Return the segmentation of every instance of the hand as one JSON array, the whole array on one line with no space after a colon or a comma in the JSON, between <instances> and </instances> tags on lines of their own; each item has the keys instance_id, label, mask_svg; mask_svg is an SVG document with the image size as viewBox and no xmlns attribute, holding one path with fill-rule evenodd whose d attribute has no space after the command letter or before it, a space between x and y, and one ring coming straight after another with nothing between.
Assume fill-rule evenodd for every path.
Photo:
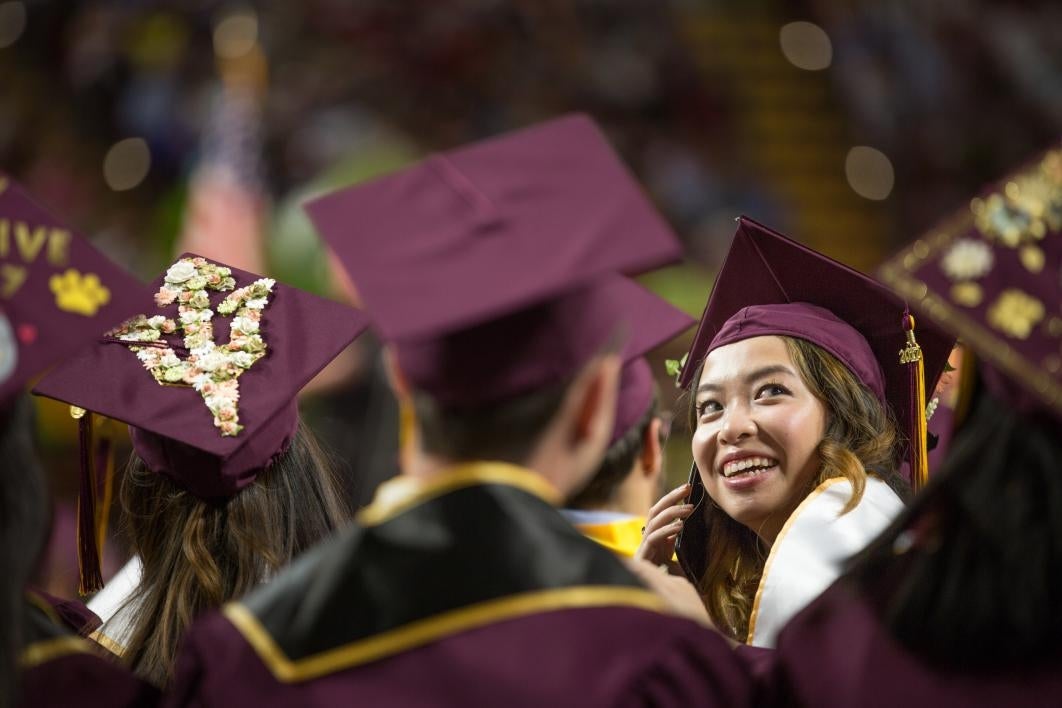
<instances>
[{"instance_id":1,"label":"hand","mask_svg":"<svg viewBox=\"0 0 1062 708\"><path fill-rule=\"evenodd\" d=\"M643 540L633 556L637 559L645 560L654 565L670 564L674 556L676 539L682 528L683 520L689 516L695 507L683 502L690 492L690 485L685 483L663 496L649 511L643 534Z\"/></svg>"},{"instance_id":2,"label":"hand","mask_svg":"<svg viewBox=\"0 0 1062 708\"><path fill-rule=\"evenodd\" d=\"M631 559L626 562L628 567L649 589L662 598L673 614L693 620L709 628L714 628L701 598L695 587L683 576L677 576L669 574L665 565L657 566L643 560Z\"/></svg>"}]
</instances>

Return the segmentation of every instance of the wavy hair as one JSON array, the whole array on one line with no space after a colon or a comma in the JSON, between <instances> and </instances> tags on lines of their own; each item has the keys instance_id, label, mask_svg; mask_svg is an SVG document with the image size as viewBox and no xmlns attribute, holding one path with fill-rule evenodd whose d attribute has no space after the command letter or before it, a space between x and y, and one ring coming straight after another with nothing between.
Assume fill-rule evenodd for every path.
<instances>
[{"instance_id":1,"label":"wavy hair","mask_svg":"<svg viewBox=\"0 0 1062 708\"><path fill-rule=\"evenodd\" d=\"M890 412L858 378L833 355L807 340L781 336L798 374L811 393L824 404L826 411L825 433L816 450L821 463L818 474L812 479L805 495L828 479L843 478L851 482L852 494L842 513L846 513L857 506L864 492L868 472L884 480L904 500L910 493L897 473L899 436ZM695 583L713 622L735 641L746 642L751 609L767 556L767 550L755 532L734 520L708 498L703 507L709 541L706 574ZM695 392L703 366L702 362L691 384L689 413L691 429L696 429Z\"/></svg>"},{"instance_id":2,"label":"wavy hair","mask_svg":"<svg viewBox=\"0 0 1062 708\"><path fill-rule=\"evenodd\" d=\"M143 565L142 581L120 610L132 616L130 639L122 657L139 676L161 687L169 683L183 631L201 614L243 595L274 574L295 556L321 540L349 518L331 464L307 427L301 422L289 449L251 484L232 497L217 504L201 500L162 475L153 472L133 453L119 491L125 528Z\"/></svg>"}]
</instances>

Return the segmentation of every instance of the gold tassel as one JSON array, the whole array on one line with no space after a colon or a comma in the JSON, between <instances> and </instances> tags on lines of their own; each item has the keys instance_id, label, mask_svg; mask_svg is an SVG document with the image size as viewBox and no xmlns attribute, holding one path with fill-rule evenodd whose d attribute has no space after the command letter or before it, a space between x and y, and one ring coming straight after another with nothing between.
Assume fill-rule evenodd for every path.
<instances>
[{"instance_id":1,"label":"gold tassel","mask_svg":"<svg viewBox=\"0 0 1062 708\"><path fill-rule=\"evenodd\" d=\"M915 319L909 312L904 315L903 325L907 340L905 347L899 353L901 364L909 366L912 393L911 414L913 427L910 443L910 463L913 487L916 492L923 488L928 480L928 463L925 381L923 353L915 338Z\"/></svg>"}]
</instances>

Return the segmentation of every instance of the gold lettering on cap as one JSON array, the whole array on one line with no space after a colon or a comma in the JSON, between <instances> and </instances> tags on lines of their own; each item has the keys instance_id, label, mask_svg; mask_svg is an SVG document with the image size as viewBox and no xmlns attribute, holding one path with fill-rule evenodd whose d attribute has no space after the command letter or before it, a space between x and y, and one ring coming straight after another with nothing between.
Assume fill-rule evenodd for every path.
<instances>
[{"instance_id":1,"label":"gold lettering on cap","mask_svg":"<svg viewBox=\"0 0 1062 708\"><path fill-rule=\"evenodd\" d=\"M0 265L0 297L6 299L10 299L20 288L25 282L27 275L26 268L23 266L7 263Z\"/></svg>"},{"instance_id":2,"label":"gold lettering on cap","mask_svg":"<svg viewBox=\"0 0 1062 708\"><path fill-rule=\"evenodd\" d=\"M43 226L31 227L23 222L15 222L15 239L18 252L23 261L30 263L34 262L40 253L47 240L47 227Z\"/></svg>"}]
</instances>

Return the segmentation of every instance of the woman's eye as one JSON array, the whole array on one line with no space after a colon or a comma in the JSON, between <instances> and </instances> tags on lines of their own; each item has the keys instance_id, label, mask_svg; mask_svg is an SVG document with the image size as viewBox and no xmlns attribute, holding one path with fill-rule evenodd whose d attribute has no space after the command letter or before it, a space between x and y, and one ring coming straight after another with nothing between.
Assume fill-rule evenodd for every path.
<instances>
[{"instance_id":1,"label":"woman's eye","mask_svg":"<svg viewBox=\"0 0 1062 708\"><path fill-rule=\"evenodd\" d=\"M789 394L789 390L779 384L770 383L763 386L758 390L756 398L765 398Z\"/></svg>"},{"instance_id":2,"label":"woman's eye","mask_svg":"<svg viewBox=\"0 0 1062 708\"><path fill-rule=\"evenodd\" d=\"M721 410L720 404L714 400L706 400L697 404L696 408L698 416L704 416Z\"/></svg>"}]
</instances>

